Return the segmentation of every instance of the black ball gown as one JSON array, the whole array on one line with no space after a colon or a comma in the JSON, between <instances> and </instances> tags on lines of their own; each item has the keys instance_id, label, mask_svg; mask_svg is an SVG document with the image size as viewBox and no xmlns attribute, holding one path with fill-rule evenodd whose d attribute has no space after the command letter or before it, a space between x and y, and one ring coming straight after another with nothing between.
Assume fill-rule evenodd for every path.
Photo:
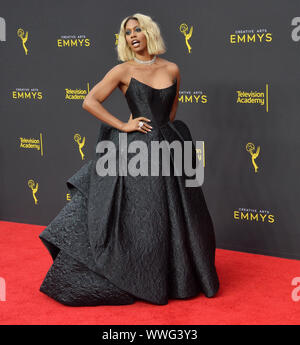
<instances>
[{"instance_id":1,"label":"black ball gown","mask_svg":"<svg viewBox=\"0 0 300 345\"><path fill-rule=\"evenodd\" d=\"M118 305L132 304L138 299L157 305L166 305L169 299L182 299L196 296L202 292L207 297L213 297L219 289L219 282L215 266L215 237L213 223L207 207L201 187L185 187L185 180L192 177L183 176L163 176L161 170L158 176L124 176L118 173L114 176L100 176L96 170L97 160L105 154L95 152L95 157L85 164L66 182L71 198L46 228L38 235L52 256L53 262L40 287L40 291L62 304L72 306ZM125 96L133 117L145 116L151 119L152 131L147 133L137 131L126 133L128 146L132 141L141 140L150 148L152 141L167 140L170 144L173 140L192 141L190 132L186 124L181 120L170 121L169 116L176 93L177 79L171 86L161 89L156 89L132 77ZM124 132L101 122L97 143L106 140L113 141L118 152L119 134ZM137 153L126 152L129 161ZM193 168L197 158L193 155Z\"/></svg>"}]
</instances>

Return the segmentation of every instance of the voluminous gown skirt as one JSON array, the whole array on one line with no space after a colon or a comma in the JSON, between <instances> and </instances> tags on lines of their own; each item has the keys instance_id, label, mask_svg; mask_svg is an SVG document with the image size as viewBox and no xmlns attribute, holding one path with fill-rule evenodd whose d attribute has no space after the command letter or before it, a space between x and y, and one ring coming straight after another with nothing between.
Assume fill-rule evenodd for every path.
<instances>
[{"instance_id":1,"label":"voluminous gown skirt","mask_svg":"<svg viewBox=\"0 0 300 345\"><path fill-rule=\"evenodd\" d=\"M161 169L158 176L150 176L150 162L148 176L124 176L117 170L115 176L100 176L97 172L99 161L107 152L97 151L94 158L89 161L66 182L71 198L39 236L53 258L53 262L40 287L40 291L62 304L72 306L118 305L133 304L137 299L159 305L167 304L169 299L182 299L196 296L202 292L207 297L213 297L219 289L219 282L215 266L215 237L213 223L207 207L201 187L185 187L185 180L193 178L184 174L175 177L174 171L168 176L163 176ZM193 141L189 129L183 121L169 121L169 115L176 90L176 81L172 86L162 89L155 89L133 78L125 95L134 117L145 116L151 119L152 131L146 134L138 131L126 133L128 149L135 140L143 141L148 149L148 162L151 158L151 142L165 140L170 143L175 140L183 141ZM119 149L120 131L103 123L100 128L97 144L108 140L116 145L116 167L119 163ZM126 152L128 161L137 156L138 149L135 153ZM175 159L171 152L171 167ZM193 153L193 168L197 158Z\"/></svg>"}]
</instances>

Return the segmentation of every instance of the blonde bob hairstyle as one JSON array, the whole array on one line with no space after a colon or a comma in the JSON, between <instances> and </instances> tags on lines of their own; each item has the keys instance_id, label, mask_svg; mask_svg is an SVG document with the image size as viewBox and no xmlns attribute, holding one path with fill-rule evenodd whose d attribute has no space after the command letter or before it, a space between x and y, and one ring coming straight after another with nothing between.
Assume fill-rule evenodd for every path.
<instances>
[{"instance_id":1,"label":"blonde bob hairstyle","mask_svg":"<svg viewBox=\"0 0 300 345\"><path fill-rule=\"evenodd\" d=\"M162 54L166 52L166 47L163 39L161 35L159 25L149 16L137 13L135 15L129 16L122 20L118 37L117 54L118 52L118 60L125 61L132 60L135 54L128 45L125 36L126 32L125 27L128 20L133 19L137 20L142 31L146 37L147 41L147 47L149 55L155 55Z\"/></svg>"}]
</instances>

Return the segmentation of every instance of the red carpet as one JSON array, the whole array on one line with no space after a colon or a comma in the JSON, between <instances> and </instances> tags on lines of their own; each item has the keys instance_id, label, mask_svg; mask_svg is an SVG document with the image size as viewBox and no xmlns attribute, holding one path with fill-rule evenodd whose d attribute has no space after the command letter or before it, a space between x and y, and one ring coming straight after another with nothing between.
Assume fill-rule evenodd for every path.
<instances>
[{"instance_id":1,"label":"red carpet","mask_svg":"<svg viewBox=\"0 0 300 345\"><path fill-rule=\"evenodd\" d=\"M118 325L134 324L167 325L196 324L238 325L247 324L251 325L260 324L300 324L300 302L294 302L290 295L295 287L290 284L294 277L300 277L300 261L272 257L218 249L216 255L216 265L220 280L220 289L216 297L210 299L201 294L197 297L189 300L171 300L167 306L157 306L143 302L137 302L133 305L121 306L75 307L64 306L53 300L38 290L52 262L50 255L37 236L46 227L1 221L0 226L0 277L5 278L6 288L6 301L0 301L0 324L5 325L10 324L14 325L47 324L67 325L72 324L81 325L88 324Z\"/></svg>"}]
</instances>

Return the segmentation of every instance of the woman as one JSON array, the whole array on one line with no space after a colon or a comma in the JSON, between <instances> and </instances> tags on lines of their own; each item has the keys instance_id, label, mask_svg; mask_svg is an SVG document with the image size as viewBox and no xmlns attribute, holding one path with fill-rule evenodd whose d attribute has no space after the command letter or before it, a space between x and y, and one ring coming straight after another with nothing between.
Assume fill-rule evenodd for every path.
<instances>
[{"instance_id":1,"label":"woman","mask_svg":"<svg viewBox=\"0 0 300 345\"><path fill-rule=\"evenodd\" d=\"M159 305L167 304L169 298L182 299L196 296L202 292L207 297L215 296L219 288L219 282L215 267L215 238L213 224L200 186L196 187L185 187L187 175L174 173L180 164L170 148L160 161L151 150L150 157L143 151L142 160L139 168L130 161L137 156L122 146L120 133L126 136L128 148L139 142L141 150L150 148L154 142L181 143L192 140L189 129L182 121L174 120L177 110L180 81L180 73L177 65L159 57L165 50L159 27L150 17L138 13L124 19L121 24L118 46L119 59L124 62L113 67L85 98L82 107L102 121L95 156L67 181L72 198L39 236L49 251L54 261L39 290L62 304L74 306L111 305L133 304L137 299ZM123 122L108 112L101 104L117 86L124 94L131 112L128 122ZM108 156L102 145L109 142L118 148L109 156L115 158L113 166L121 166L124 161L128 161L131 174L125 174L119 170L114 174L102 174L105 169L103 161ZM149 166L150 158L159 169L159 174L135 174L138 169ZM167 175L161 171L167 152L171 157L171 173ZM195 150L193 149L193 163L195 163Z\"/></svg>"}]
</instances>

